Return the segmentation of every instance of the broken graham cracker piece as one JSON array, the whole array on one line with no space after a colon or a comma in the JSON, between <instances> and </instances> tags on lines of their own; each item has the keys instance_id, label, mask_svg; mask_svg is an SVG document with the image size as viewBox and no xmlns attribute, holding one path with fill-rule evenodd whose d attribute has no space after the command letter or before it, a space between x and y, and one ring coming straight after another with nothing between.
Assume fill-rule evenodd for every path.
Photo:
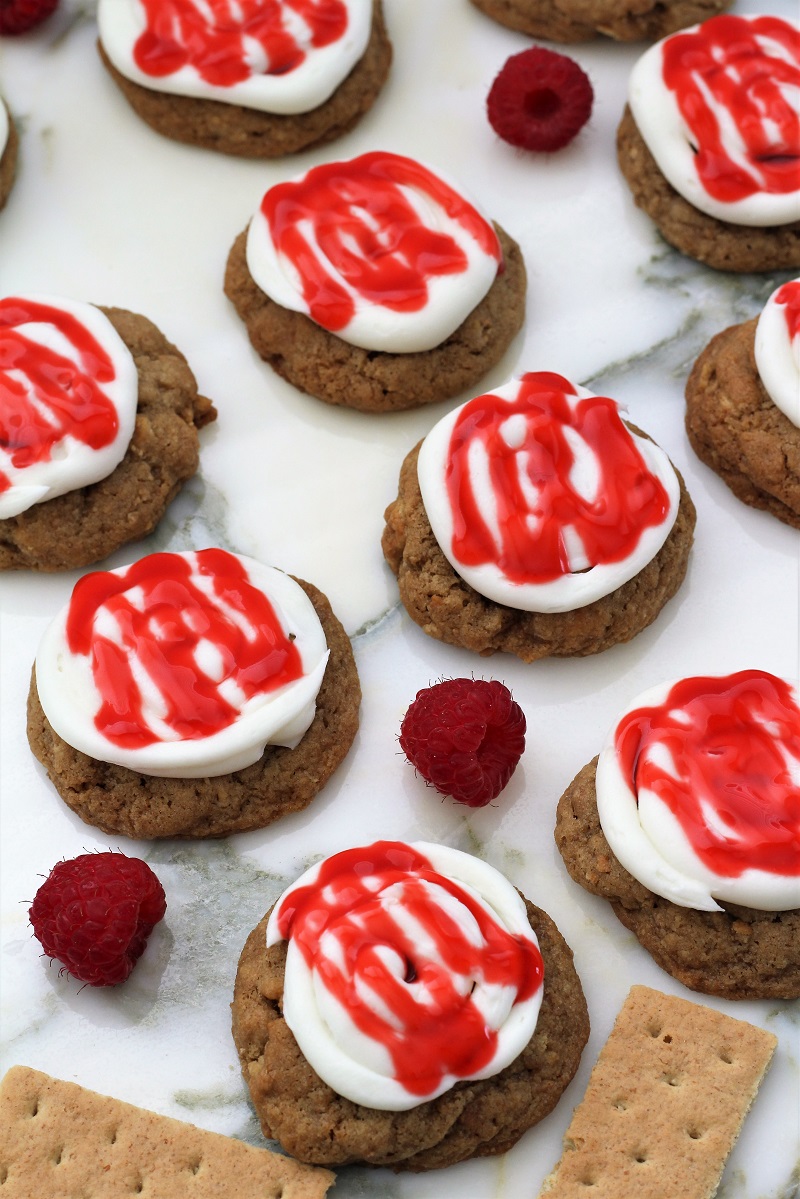
<instances>
[{"instance_id":1,"label":"broken graham cracker piece","mask_svg":"<svg viewBox=\"0 0 800 1199\"><path fill-rule=\"evenodd\" d=\"M704 1006L639 985L632 987L592 1071L585 1096L575 1110L565 1136L562 1159L543 1184L539 1199L661 1199L669 1195L685 1199L710 1199L715 1194L726 1162L778 1042L772 1033Z\"/></svg>"},{"instance_id":2,"label":"broken graham cracker piece","mask_svg":"<svg viewBox=\"0 0 800 1199\"><path fill-rule=\"evenodd\" d=\"M0 1187L4 1199L113 1199L140 1194L166 1199L285 1199L321 1199L336 1180L332 1172L305 1165L288 1158L94 1092L27 1067L17 1066L10 1068L0 1084Z\"/></svg>"}]
</instances>

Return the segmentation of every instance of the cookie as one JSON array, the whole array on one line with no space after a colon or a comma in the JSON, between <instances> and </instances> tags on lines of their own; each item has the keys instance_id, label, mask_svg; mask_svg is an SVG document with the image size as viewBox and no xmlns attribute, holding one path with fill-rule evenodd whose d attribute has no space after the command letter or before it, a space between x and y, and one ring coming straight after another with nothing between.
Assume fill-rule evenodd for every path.
<instances>
[{"instance_id":1,"label":"cookie","mask_svg":"<svg viewBox=\"0 0 800 1199\"><path fill-rule=\"evenodd\" d=\"M297 580L319 619L330 654L316 699L313 720L294 748L270 743L252 764L224 773L189 776L173 777L150 774L93 757L70 744L56 732L43 709L34 669L28 701L28 741L33 752L45 769L65 804L86 822L108 833L117 833L139 839L187 837L219 837L267 826L281 816L304 809L320 791L346 755L357 732L360 687L350 641L324 595L311 584Z\"/></svg>"},{"instance_id":2,"label":"cookie","mask_svg":"<svg viewBox=\"0 0 800 1199\"><path fill-rule=\"evenodd\" d=\"M783 522L800 530L800 427L773 400L762 379L756 358L756 334L762 322L757 318L722 331L714 337L697 358L686 383L686 433L697 456L723 479L734 495L748 505L769 512ZM800 378L789 362L787 377L789 389L800 396Z\"/></svg>"},{"instance_id":3,"label":"cookie","mask_svg":"<svg viewBox=\"0 0 800 1199\"><path fill-rule=\"evenodd\" d=\"M183 484L196 472L199 460L198 430L217 417L213 403L198 393L196 381L183 355L148 318L119 308L100 308L132 356L135 372L134 387L138 387L133 433L126 452L112 472L95 482L46 499L0 521L0 570L23 569L51 572L81 568L101 560L125 544L142 539L153 531Z\"/></svg>"},{"instance_id":4,"label":"cookie","mask_svg":"<svg viewBox=\"0 0 800 1199\"><path fill-rule=\"evenodd\" d=\"M0 1171L5 1199L77 1199L86 1195L103 1196L149 1192L165 1199L322 1199L335 1181L333 1174L296 1163L286 1157L98 1093L24 1066L13 1066L0 1083Z\"/></svg>"},{"instance_id":5,"label":"cookie","mask_svg":"<svg viewBox=\"0 0 800 1199\"><path fill-rule=\"evenodd\" d=\"M0 97L0 210L4 207L12 188L15 176L19 141L18 134L13 120L5 102Z\"/></svg>"},{"instance_id":6,"label":"cookie","mask_svg":"<svg viewBox=\"0 0 800 1199\"><path fill-rule=\"evenodd\" d=\"M608 0L471 0L475 7L502 25L534 37L565 43L585 42L602 35L621 41L654 40L725 10L730 4L730 0L670 0L666 3L648 2L624 7Z\"/></svg>"},{"instance_id":7,"label":"cookie","mask_svg":"<svg viewBox=\"0 0 800 1199\"><path fill-rule=\"evenodd\" d=\"M800 181L792 159L785 156L795 122L792 91L799 69L796 25L774 16L734 16L725 14L661 40L644 53L632 69L626 107L617 134L617 160L636 204L653 220L663 237L681 252L715 269L733 272L769 271L800 266ZM753 121L752 112L765 112L757 99L766 89L770 95L770 115ZM734 76L747 80L741 89L726 89L725 80Z\"/></svg>"},{"instance_id":8,"label":"cookie","mask_svg":"<svg viewBox=\"0 0 800 1199\"><path fill-rule=\"evenodd\" d=\"M374 0L366 44L362 55L328 97L307 110L285 111L279 106L273 111L216 98L156 90L124 75L111 58L104 42L111 34L104 31L104 21L116 21L121 0L110 0L101 7L99 53L106 69L136 114L159 134L187 144L247 158L274 158L297 153L329 142L347 133L373 105L389 72L393 51L384 22L381 0ZM240 33L236 30L235 45L225 48L231 58L248 57L239 46ZM288 67L266 75L268 81L288 79L294 68ZM296 53L300 63L313 45ZM218 87L215 96L234 89ZM269 30L264 34L266 46L269 40ZM131 50L126 48L126 63ZM118 63L124 61L115 54ZM259 80L247 80L250 85Z\"/></svg>"},{"instance_id":9,"label":"cookie","mask_svg":"<svg viewBox=\"0 0 800 1199\"><path fill-rule=\"evenodd\" d=\"M299 1160L332 1166L356 1161L416 1171L443 1167L471 1157L504 1153L530 1127L552 1110L575 1071L589 1031L586 1005L569 950L550 917L510 890L544 963L544 978L535 1030L514 1058L496 1074L454 1082L433 1098L420 1100L439 1077L416 1079L413 1106L376 1107L345 1097L324 1081L308 1061L288 1023L288 984L296 968L291 964L296 941L266 945L269 912L248 937L239 962L233 1001L233 1034L250 1094L266 1136L275 1138ZM398 950L407 960L404 1017L397 1024L398 1059L432 1072L439 1063L437 1034L453 1045L461 1008L470 1009L467 999L453 1001L450 989L442 991L444 1009L434 1028L423 1017L419 1035L425 1035L425 1048L417 1048L408 1005L415 1005L413 978L416 969L428 978L425 951L409 943ZM379 960L391 960L390 942L404 944L397 927L377 933ZM371 870L381 870L380 850L397 851L397 842L369 847ZM463 859L470 856L424 844L400 849L436 856L437 851ZM348 891L352 901L371 926L364 936L373 948L372 914ZM335 918L330 937L346 937L347 917ZM349 1049L344 1025L334 1039ZM308 1037L308 1022L302 1017L297 1036ZM481 1054L489 1041L483 1031L478 1038ZM323 862L322 870L351 851ZM447 923L454 940L458 937L455 923ZM456 920L450 907L447 922ZM368 947L364 955L375 961Z\"/></svg>"},{"instance_id":10,"label":"cookie","mask_svg":"<svg viewBox=\"0 0 800 1199\"><path fill-rule=\"evenodd\" d=\"M695 509L680 477L663 454L659 467L672 487L668 517L666 508L645 533L635 517L627 529L637 529L638 541L614 552L615 559L625 558L626 571L619 576L601 563L608 546L587 547L593 523L586 523L586 551L597 555L590 571L588 558L562 573L560 519L541 515L569 508L578 523L593 509L582 497L570 493L566 480L561 498L550 499L537 487L534 501L527 494L526 476L556 481L559 469L548 464L518 467L506 452L502 428L494 442L493 478L509 480L497 508L510 514L511 525L498 562L508 574L494 573L496 533L480 522L473 498L465 491L445 503L432 483L427 507L421 488L419 465L422 446L437 436L450 437L453 420L462 412L465 428L475 403L485 408L497 396L503 401L495 416L502 422L506 406L530 380L559 381L555 396L567 382L554 375L531 374L508 386L483 396L444 418L428 438L408 454L401 468L398 497L386 510L382 546L386 560L397 577L401 601L412 619L430 636L483 655L508 651L528 663L549 656L581 656L597 653L632 638L650 624L679 587L686 572L695 521ZM626 427L610 409L608 417L626 453L634 447L624 437ZM451 502L465 528L457 554L452 536L457 517L449 515ZM531 545L526 539L528 503L533 503L537 536ZM452 461L450 478L466 478L472 468ZM606 465L605 477L624 479L622 462ZM544 583L528 583L530 569L541 561ZM560 434L540 435L539 447L560 444ZM471 428L493 428L486 414L473 420ZM531 400L534 425L541 411L535 393ZM634 478L646 473L637 457L633 458ZM566 446L558 457L561 464L573 461ZM520 401L507 426L523 414ZM433 531L431 513L436 514L440 537ZM662 486L651 479L653 499ZM641 435L640 446L653 444ZM481 534L470 541L473 528ZM605 406L614 402L595 397Z\"/></svg>"},{"instance_id":11,"label":"cookie","mask_svg":"<svg viewBox=\"0 0 800 1199\"><path fill-rule=\"evenodd\" d=\"M634 1193L641 1199L680 1194L683 1199L711 1199L717 1190L726 1161L773 1056L778 1041L772 1033L718 1011L642 986L633 986L592 1071L584 1098L575 1110L565 1136L563 1157L539 1193L552 1199L579 1199L590 1185L597 1199L611 1199Z\"/></svg>"}]
</instances>

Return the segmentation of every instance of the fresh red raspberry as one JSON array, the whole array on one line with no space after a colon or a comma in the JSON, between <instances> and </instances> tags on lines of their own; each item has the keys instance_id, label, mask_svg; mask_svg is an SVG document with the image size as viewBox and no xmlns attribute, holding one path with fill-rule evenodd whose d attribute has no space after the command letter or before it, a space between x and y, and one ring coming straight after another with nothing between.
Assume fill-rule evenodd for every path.
<instances>
[{"instance_id":1,"label":"fresh red raspberry","mask_svg":"<svg viewBox=\"0 0 800 1199\"><path fill-rule=\"evenodd\" d=\"M0 35L15 35L24 33L44 21L57 7L58 0L0 0Z\"/></svg>"},{"instance_id":2,"label":"fresh red raspberry","mask_svg":"<svg viewBox=\"0 0 800 1199\"><path fill-rule=\"evenodd\" d=\"M420 691L406 713L401 726L400 745L409 761L423 777L441 793L471 807L482 807L494 800L508 782L524 749L526 725L525 715L508 690L501 682L461 678L443 681Z\"/></svg>"},{"instance_id":3,"label":"fresh red raspberry","mask_svg":"<svg viewBox=\"0 0 800 1199\"><path fill-rule=\"evenodd\" d=\"M567 145L589 119L593 102L593 90L587 75L575 61L564 55L542 47L532 47L509 58L493 82L487 98L487 113L491 126L500 137L518 147L534 151L555 151Z\"/></svg>"},{"instance_id":4,"label":"fresh red raspberry","mask_svg":"<svg viewBox=\"0 0 800 1199\"><path fill-rule=\"evenodd\" d=\"M165 914L166 902L163 887L149 866L141 860L115 851L85 854L57 864L37 892L28 913L34 933L48 956L58 959L73 977L92 986L116 985L126 979L144 950L149 933Z\"/></svg>"}]
</instances>

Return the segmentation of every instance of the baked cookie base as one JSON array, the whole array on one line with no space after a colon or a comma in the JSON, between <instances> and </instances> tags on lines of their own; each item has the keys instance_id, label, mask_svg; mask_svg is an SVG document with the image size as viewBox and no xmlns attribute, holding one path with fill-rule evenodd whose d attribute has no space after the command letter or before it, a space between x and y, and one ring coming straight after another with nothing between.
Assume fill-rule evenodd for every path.
<instances>
[{"instance_id":1,"label":"baked cookie base","mask_svg":"<svg viewBox=\"0 0 800 1199\"><path fill-rule=\"evenodd\" d=\"M131 352L137 369L139 391L134 435L123 459L111 474L100 481L33 506L14 517L0 520L0 570L24 569L51 572L81 568L97 562L129 542L142 539L153 531L182 485L195 474L199 461L198 429L217 418L212 402L198 394L196 381L184 357L147 318L118 308L101 308Z\"/></svg>"},{"instance_id":2,"label":"baked cookie base","mask_svg":"<svg viewBox=\"0 0 800 1199\"><path fill-rule=\"evenodd\" d=\"M240 234L231 250L226 269L224 289L246 327L253 348L282 377L301 390L328 403L367 412L394 412L418 407L455 396L478 382L501 358L524 322L527 275L519 246L497 226L505 263L486 296L446 341L428 351L402 354L366 350L352 345L319 326L304 314L286 309L269 298L253 281L246 263L246 231Z\"/></svg>"},{"instance_id":3,"label":"baked cookie base","mask_svg":"<svg viewBox=\"0 0 800 1199\"><path fill-rule=\"evenodd\" d=\"M8 135L5 147L0 158L0 210L4 207L7 201L15 179L19 141L19 137L13 119L5 105L8 118ZM0 105L5 104L0 98Z\"/></svg>"},{"instance_id":4,"label":"baked cookie base","mask_svg":"<svg viewBox=\"0 0 800 1199\"><path fill-rule=\"evenodd\" d=\"M682 480L678 514L672 530L658 553L636 576L610 594L586 606L566 613L542 613L528 612L501 605L479 594L455 572L436 540L427 517L418 482L417 465L420 443L408 454L401 469L398 497L386 510L382 547L386 560L397 577L400 597L410 617L430 636L486 656L501 651L512 653L526 663L550 656L587 656L633 638L653 621L685 577L695 522L695 509Z\"/></svg>"},{"instance_id":5,"label":"baked cookie base","mask_svg":"<svg viewBox=\"0 0 800 1199\"><path fill-rule=\"evenodd\" d=\"M756 367L754 348L757 323L756 319L730 327L714 337L695 362L686 384L686 427L688 438L697 456L721 477L736 497L753 507L767 511L785 523L800 529L800 430L774 403L764 387Z\"/></svg>"},{"instance_id":6,"label":"baked cookie base","mask_svg":"<svg viewBox=\"0 0 800 1199\"><path fill-rule=\"evenodd\" d=\"M586 890L608 900L619 921L632 932L661 968L692 990L729 999L792 999L800 997L800 909L783 912L765 912L725 903L723 912L704 912L681 907L655 894L634 879L617 860L603 833L598 816L595 785L597 757L580 771L559 800L555 830L555 841L571 878Z\"/></svg>"},{"instance_id":7,"label":"baked cookie base","mask_svg":"<svg viewBox=\"0 0 800 1199\"><path fill-rule=\"evenodd\" d=\"M29 745L68 807L87 823L107 832L138 839L219 837L265 827L283 815L304 809L316 796L348 752L357 731L361 691L350 640L324 596L314 585L297 580L312 602L322 624L330 654L319 695L313 722L297 747L267 746L261 758L249 767L218 777L183 779L155 777L91 758L66 743L53 729L40 704L34 670L29 693L27 730Z\"/></svg>"},{"instance_id":8,"label":"baked cookie base","mask_svg":"<svg viewBox=\"0 0 800 1199\"><path fill-rule=\"evenodd\" d=\"M277 158L329 142L348 132L372 106L387 77L392 58L392 49L384 23L381 0L375 0L371 37L364 55L327 101L309 112L289 115L267 113L225 102L170 94L145 87L128 79L113 66L99 42L98 49L103 64L137 115L159 134L187 144L246 158Z\"/></svg>"},{"instance_id":9,"label":"baked cookie base","mask_svg":"<svg viewBox=\"0 0 800 1199\"><path fill-rule=\"evenodd\" d=\"M544 961L544 995L536 1030L526 1048L507 1068L488 1080L459 1083L438 1098L404 1112L380 1111L359 1105L337 1094L319 1078L302 1054L281 1013L286 943L265 949L266 916L248 937L239 962L232 1007L233 1033L245 1080L266 1137L276 1138L291 1155L310 1164L336 1166L359 1162L415 1172L442 1167L473 1157L504 1153L526 1130L550 1113L576 1071L590 1029L586 1004L569 948L548 916L526 900L529 922L537 935Z\"/></svg>"},{"instance_id":10,"label":"baked cookie base","mask_svg":"<svg viewBox=\"0 0 800 1199\"><path fill-rule=\"evenodd\" d=\"M718 270L732 272L760 272L800 267L800 221L778 226L761 228L734 224L717 219L700 212L676 191L662 174L638 129L630 109L627 105L617 132L617 155L619 166L631 190L635 204L651 218L666 241L686 255Z\"/></svg>"},{"instance_id":11,"label":"baked cookie base","mask_svg":"<svg viewBox=\"0 0 800 1199\"><path fill-rule=\"evenodd\" d=\"M602 34L619 41L657 40L685 27L701 22L729 8L732 0L631 0L627 5L620 5L617 0L471 0L475 7L502 25L531 36L562 43L586 42Z\"/></svg>"}]
</instances>

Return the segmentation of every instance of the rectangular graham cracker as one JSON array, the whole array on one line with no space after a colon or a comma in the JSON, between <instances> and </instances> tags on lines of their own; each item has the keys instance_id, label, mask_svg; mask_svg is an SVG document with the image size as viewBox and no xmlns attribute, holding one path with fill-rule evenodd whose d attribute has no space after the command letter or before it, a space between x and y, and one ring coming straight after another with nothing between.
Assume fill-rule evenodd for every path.
<instances>
[{"instance_id":1,"label":"rectangular graham cracker","mask_svg":"<svg viewBox=\"0 0 800 1199\"><path fill-rule=\"evenodd\" d=\"M335 1180L335 1175L285 1157L94 1092L27 1067L14 1066L6 1074L0 1084L0 1189L3 1199L120 1199L140 1195L154 1199L296 1199L322 1199Z\"/></svg>"},{"instance_id":2,"label":"rectangular graham cracker","mask_svg":"<svg viewBox=\"0 0 800 1199\"><path fill-rule=\"evenodd\" d=\"M704 1006L639 985L632 987L592 1071L585 1096L575 1110L565 1137L561 1160L543 1184L539 1199L661 1199L668 1195L686 1199L710 1199L715 1194L726 1162L778 1042L774 1034Z\"/></svg>"}]
</instances>

